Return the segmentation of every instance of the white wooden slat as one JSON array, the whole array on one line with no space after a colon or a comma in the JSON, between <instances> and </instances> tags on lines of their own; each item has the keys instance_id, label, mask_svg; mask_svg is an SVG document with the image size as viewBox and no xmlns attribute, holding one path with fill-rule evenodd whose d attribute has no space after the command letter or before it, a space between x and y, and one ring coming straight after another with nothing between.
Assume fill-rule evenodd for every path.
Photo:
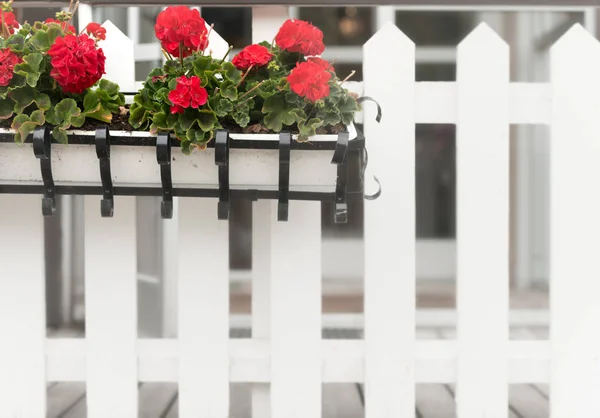
<instances>
[{"instance_id":1,"label":"white wooden slat","mask_svg":"<svg viewBox=\"0 0 600 418\"><path fill-rule=\"evenodd\" d=\"M323 398L322 413L323 418L364 418L364 408L361 402L358 390L355 384L324 384L322 387Z\"/></svg>"},{"instance_id":2,"label":"white wooden slat","mask_svg":"<svg viewBox=\"0 0 600 418\"><path fill-rule=\"evenodd\" d=\"M131 92L135 91L135 77L134 42L125 34L111 21L107 20L102 25L106 30L106 39L99 42L100 47L102 48L106 57L105 72L104 78L118 84L121 92Z\"/></svg>"},{"instance_id":3,"label":"white wooden slat","mask_svg":"<svg viewBox=\"0 0 600 418\"><path fill-rule=\"evenodd\" d=\"M101 218L100 207L100 198L96 196L84 196L85 232L85 261L86 345L87 396L88 418L130 418L138 415L137 377L138 373L136 349L137 341L137 253L135 213L136 213L135 197L115 196L114 217Z\"/></svg>"},{"instance_id":4,"label":"white wooden slat","mask_svg":"<svg viewBox=\"0 0 600 418\"><path fill-rule=\"evenodd\" d=\"M322 380L321 363L321 219L320 202L302 201L291 201L289 205L289 221L280 223L275 217L271 217L271 313L270 317L271 335L271 416L294 418L320 417L322 400L321 385Z\"/></svg>"},{"instance_id":5,"label":"white wooden slat","mask_svg":"<svg viewBox=\"0 0 600 418\"><path fill-rule=\"evenodd\" d=\"M271 225L276 214L274 202L267 200L259 200L253 203L252 236L252 338L267 342L270 337L270 314L271 310L270 299L271 275ZM252 417L270 418L270 388L268 384L256 383L252 391Z\"/></svg>"},{"instance_id":6,"label":"white wooden slat","mask_svg":"<svg viewBox=\"0 0 600 418\"><path fill-rule=\"evenodd\" d=\"M322 340L321 374L323 383L343 383L364 382L365 376L364 366L365 344L359 340L336 340ZM544 383L549 381L550 361L550 347L547 341L511 341L508 346L508 383ZM456 381L456 360L458 351L456 341L443 341L418 340L416 344L415 383L447 383ZM139 382L178 382L178 341L171 339L138 339ZM268 342L245 339L235 339L230 342L231 383L256 382L266 383L270 381L270 346ZM46 344L49 381L85 381L85 347L79 339L49 339Z\"/></svg>"},{"instance_id":7,"label":"white wooden slat","mask_svg":"<svg viewBox=\"0 0 600 418\"><path fill-rule=\"evenodd\" d=\"M364 65L365 94L378 100L383 110L381 124L375 122L374 106L365 103L365 136L376 140L369 141L369 165L365 182L372 185L372 175L376 175L381 183L383 192L377 200L365 202L364 238L365 242L364 316L365 336L365 398L367 418L403 418L414 417L414 402L415 312L416 308L415 279L415 138L414 114L415 44L394 25L388 22L364 46ZM382 76L382 71L391 71L387 76ZM366 186L368 194L372 187Z\"/></svg>"},{"instance_id":8,"label":"white wooden slat","mask_svg":"<svg viewBox=\"0 0 600 418\"><path fill-rule=\"evenodd\" d=\"M1 195L0 200L0 232L1 236L0 251L0 417L28 417L43 416L46 404L45 343L46 335L44 233L40 195Z\"/></svg>"},{"instance_id":9,"label":"white wooden slat","mask_svg":"<svg viewBox=\"0 0 600 418\"><path fill-rule=\"evenodd\" d=\"M455 402L452 394L446 385L436 384L416 385L416 407L421 418L455 418ZM443 339L443 335L433 329L417 329L417 336L420 339L435 340Z\"/></svg>"},{"instance_id":10,"label":"white wooden slat","mask_svg":"<svg viewBox=\"0 0 600 418\"><path fill-rule=\"evenodd\" d=\"M508 284L509 218L509 139L508 108L509 56L508 46L487 24L481 24L458 46L457 81L458 94L457 149L457 329L458 344L457 385L457 414L460 418L507 417L508 392L507 375L509 288ZM482 86L487 87L484 94Z\"/></svg>"},{"instance_id":11,"label":"white wooden slat","mask_svg":"<svg viewBox=\"0 0 600 418\"><path fill-rule=\"evenodd\" d=\"M228 416L229 410L229 248L228 221L217 219L217 199L191 198L179 198L179 244L178 248L179 276L178 292L179 384L179 413L181 418L201 417L210 418L220 418Z\"/></svg>"},{"instance_id":12,"label":"white wooden slat","mask_svg":"<svg viewBox=\"0 0 600 418\"><path fill-rule=\"evenodd\" d=\"M596 238L600 233L600 197L595 191L600 173L600 140L597 129L598 117L600 110L600 43L580 25L574 25L551 49L551 81L553 85L553 117L551 126L550 185L550 277L551 283L550 290L552 366L551 391L551 418L564 418L580 416L600 416L600 363L597 358L600 351L600 335L597 331L600 321L600 305L597 300L600 289L600 265L598 261Z\"/></svg>"}]
</instances>

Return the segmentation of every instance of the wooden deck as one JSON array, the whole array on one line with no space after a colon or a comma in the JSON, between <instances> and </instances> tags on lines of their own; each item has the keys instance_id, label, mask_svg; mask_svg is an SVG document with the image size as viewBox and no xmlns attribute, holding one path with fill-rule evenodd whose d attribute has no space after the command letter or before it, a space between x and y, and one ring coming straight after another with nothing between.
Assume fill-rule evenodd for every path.
<instances>
[{"instance_id":1,"label":"wooden deck","mask_svg":"<svg viewBox=\"0 0 600 418\"><path fill-rule=\"evenodd\" d=\"M362 386L353 384L324 384L323 389L323 418L364 418L363 395ZM176 383L147 383L139 385L140 418L178 418L177 387ZM548 385L519 384L509 386L510 393L508 409L510 418L549 418ZM85 383L53 383L48 386L48 418L86 418L85 405ZM416 418L455 418L454 385L430 384L416 386ZM231 418L251 418L251 384L231 384ZM511 338L517 340L548 339L548 328L520 328L511 328ZM454 339L455 328L424 328L417 331L418 339ZM326 338L353 338L346 332L338 333L332 332L324 334ZM248 337L246 330L233 333L232 337ZM62 331L59 336L68 336Z\"/></svg>"}]
</instances>

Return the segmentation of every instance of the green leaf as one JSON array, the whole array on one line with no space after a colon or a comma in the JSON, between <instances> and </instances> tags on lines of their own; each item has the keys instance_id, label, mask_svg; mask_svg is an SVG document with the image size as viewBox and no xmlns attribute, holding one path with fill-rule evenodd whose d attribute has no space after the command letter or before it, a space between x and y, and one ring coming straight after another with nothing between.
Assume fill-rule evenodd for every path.
<instances>
[{"instance_id":1,"label":"green leaf","mask_svg":"<svg viewBox=\"0 0 600 418\"><path fill-rule=\"evenodd\" d=\"M14 103L12 100L8 99L4 99L0 100L0 120L4 120L8 119L13 115L14 111Z\"/></svg>"},{"instance_id":2,"label":"green leaf","mask_svg":"<svg viewBox=\"0 0 600 418\"><path fill-rule=\"evenodd\" d=\"M181 130L186 131L190 130L196 121L196 112L191 109L186 109L183 113L178 115L178 120L179 126Z\"/></svg>"},{"instance_id":3,"label":"green leaf","mask_svg":"<svg viewBox=\"0 0 600 418\"><path fill-rule=\"evenodd\" d=\"M358 109L358 104L356 100L351 96L347 95L340 100L339 104L339 108L341 116L342 124L349 125L354 119L355 114Z\"/></svg>"},{"instance_id":4,"label":"green leaf","mask_svg":"<svg viewBox=\"0 0 600 418\"><path fill-rule=\"evenodd\" d=\"M261 112L265 113L264 122L265 126L276 132L280 132L285 124L289 126L302 119L304 113L302 109L289 107L282 95L275 95L266 99Z\"/></svg>"},{"instance_id":5,"label":"green leaf","mask_svg":"<svg viewBox=\"0 0 600 418\"><path fill-rule=\"evenodd\" d=\"M6 42L4 46L11 49L11 51L16 52L23 52L25 43L25 36L22 34L18 33L11 36Z\"/></svg>"},{"instance_id":6,"label":"green leaf","mask_svg":"<svg viewBox=\"0 0 600 418\"><path fill-rule=\"evenodd\" d=\"M226 98L232 100L232 101L237 99L238 95L237 88L233 83L232 81L226 80L220 85L220 87L221 95Z\"/></svg>"},{"instance_id":7,"label":"green leaf","mask_svg":"<svg viewBox=\"0 0 600 418\"><path fill-rule=\"evenodd\" d=\"M247 126L248 125L250 121L250 117L248 113L242 112L235 112L232 116L237 125L238 125L243 128Z\"/></svg>"},{"instance_id":8,"label":"green leaf","mask_svg":"<svg viewBox=\"0 0 600 418\"><path fill-rule=\"evenodd\" d=\"M11 128L17 131L15 138L15 142L22 143L26 140L29 135L35 128L44 124L45 120L44 115L42 110L37 110L32 112L31 116L23 114L18 115L14 118L12 123Z\"/></svg>"},{"instance_id":9,"label":"green leaf","mask_svg":"<svg viewBox=\"0 0 600 418\"><path fill-rule=\"evenodd\" d=\"M40 64L43 59L43 54L35 52L24 56L22 63L15 65L14 70L15 73L26 77L27 83L30 87L35 87L40 77Z\"/></svg>"},{"instance_id":10,"label":"green leaf","mask_svg":"<svg viewBox=\"0 0 600 418\"><path fill-rule=\"evenodd\" d=\"M50 47L51 45L49 39L48 34L46 31L40 30L34 35L30 38L30 43L37 49L43 51L47 51Z\"/></svg>"},{"instance_id":11,"label":"green leaf","mask_svg":"<svg viewBox=\"0 0 600 418\"><path fill-rule=\"evenodd\" d=\"M213 57L206 55L197 57L192 64L194 69L194 73L198 76L203 76L205 71L212 69L213 65Z\"/></svg>"},{"instance_id":12,"label":"green leaf","mask_svg":"<svg viewBox=\"0 0 600 418\"><path fill-rule=\"evenodd\" d=\"M197 111L199 114L197 119L199 127L204 131L210 131L214 129L218 121L216 114L212 111L207 109L201 109Z\"/></svg>"},{"instance_id":13,"label":"green leaf","mask_svg":"<svg viewBox=\"0 0 600 418\"><path fill-rule=\"evenodd\" d=\"M58 142L63 144L67 144L68 143L68 139L67 135L65 131L59 128L55 128L52 132L52 137Z\"/></svg>"},{"instance_id":14,"label":"green leaf","mask_svg":"<svg viewBox=\"0 0 600 418\"><path fill-rule=\"evenodd\" d=\"M299 133L298 141L305 140L312 136L316 135L316 130L323 125L323 120L316 118L312 118L307 121L303 120L298 123Z\"/></svg>"},{"instance_id":15,"label":"green leaf","mask_svg":"<svg viewBox=\"0 0 600 418\"><path fill-rule=\"evenodd\" d=\"M49 110L51 106L51 102L50 98L47 94L43 93L37 93L34 99L35 102L39 109L44 110Z\"/></svg>"},{"instance_id":16,"label":"green leaf","mask_svg":"<svg viewBox=\"0 0 600 418\"><path fill-rule=\"evenodd\" d=\"M58 25L52 25L48 28L47 33L50 46L51 45L53 45L57 37L62 36L63 36L62 28Z\"/></svg>"},{"instance_id":17,"label":"green leaf","mask_svg":"<svg viewBox=\"0 0 600 418\"><path fill-rule=\"evenodd\" d=\"M82 116L92 118L103 122L110 123L112 120L113 114L108 110L100 107L99 109L93 112L89 113L82 114Z\"/></svg>"},{"instance_id":18,"label":"green leaf","mask_svg":"<svg viewBox=\"0 0 600 418\"><path fill-rule=\"evenodd\" d=\"M242 72L238 69L230 62L225 62L221 64L224 71L224 76L230 81L234 84L238 84L241 81L242 77Z\"/></svg>"},{"instance_id":19,"label":"green leaf","mask_svg":"<svg viewBox=\"0 0 600 418\"><path fill-rule=\"evenodd\" d=\"M141 127L147 121L148 113L146 109L142 106L136 103L133 103L130 108L130 113L129 122L133 127L137 129Z\"/></svg>"},{"instance_id":20,"label":"green leaf","mask_svg":"<svg viewBox=\"0 0 600 418\"><path fill-rule=\"evenodd\" d=\"M191 146L191 140L190 140L186 138L182 140L180 144L182 152L185 155L190 155L191 153L190 144Z\"/></svg>"},{"instance_id":21,"label":"green leaf","mask_svg":"<svg viewBox=\"0 0 600 418\"><path fill-rule=\"evenodd\" d=\"M100 99L96 91L91 90L86 93L83 102L84 112L88 113L92 113L98 111L101 107Z\"/></svg>"},{"instance_id":22,"label":"green leaf","mask_svg":"<svg viewBox=\"0 0 600 418\"><path fill-rule=\"evenodd\" d=\"M219 95L210 98L209 105L215 112L218 117L223 117L227 115L232 112L234 107L232 102L224 98Z\"/></svg>"},{"instance_id":23,"label":"green leaf","mask_svg":"<svg viewBox=\"0 0 600 418\"><path fill-rule=\"evenodd\" d=\"M9 93L9 97L15 102L14 109L15 113L19 114L23 112L23 110L33 103L36 96L36 91L32 88L28 86L15 90Z\"/></svg>"},{"instance_id":24,"label":"green leaf","mask_svg":"<svg viewBox=\"0 0 600 418\"><path fill-rule=\"evenodd\" d=\"M167 114L163 111L162 111L155 114L154 114L152 119L154 124L159 128L164 129L168 128L166 121L167 117Z\"/></svg>"},{"instance_id":25,"label":"green leaf","mask_svg":"<svg viewBox=\"0 0 600 418\"><path fill-rule=\"evenodd\" d=\"M337 109L333 108L328 108L323 110L318 114L323 120L323 125L334 125L338 124L341 120L341 116L339 111Z\"/></svg>"}]
</instances>

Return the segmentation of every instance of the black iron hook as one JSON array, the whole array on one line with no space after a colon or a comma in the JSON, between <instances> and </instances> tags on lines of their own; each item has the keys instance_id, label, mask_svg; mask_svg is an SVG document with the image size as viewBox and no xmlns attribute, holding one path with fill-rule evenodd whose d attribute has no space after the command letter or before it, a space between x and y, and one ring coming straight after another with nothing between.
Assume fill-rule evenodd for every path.
<instances>
[{"instance_id":1,"label":"black iron hook","mask_svg":"<svg viewBox=\"0 0 600 418\"><path fill-rule=\"evenodd\" d=\"M290 166L291 144L291 132L280 132L279 139L279 172L278 195L278 221L287 221L289 216L289 188Z\"/></svg>"},{"instance_id":2,"label":"black iron hook","mask_svg":"<svg viewBox=\"0 0 600 418\"><path fill-rule=\"evenodd\" d=\"M156 150L157 161L160 166L162 188L161 217L164 219L172 219L173 215L173 191L171 167L171 138L169 132L160 132L157 137Z\"/></svg>"},{"instance_id":3,"label":"black iron hook","mask_svg":"<svg viewBox=\"0 0 600 418\"><path fill-rule=\"evenodd\" d=\"M331 163L337 165L337 175L335 195L335 206L334 223L347 223L348 217L347 194L348 170L347 158L349 141L349 134L346 130L338 134L338 138Z\"/></svg>"},{"instance_id":4,"label":"black iron hook","mask_svg":"<svg viewBox=\"0 0 600 418\"><path fill-rule=\"evenodd\" d=\"M41 173L44 186L44 195L42 199L42 212L44 216L52 216L56 211L56 205L55 188L52 171L51 162L51 145L50 130L48 126L44 125L35 129L33 133L33 149L35 157L40 160Z\"/></svg>"},{"instance_id":5,"label":"black iron hook","mask_svg":"<svg viewBox=\"0 0 600 418\"><path fill-rule=\"evenodd\" d=\"M101 217L113 217L114 211L114 190L111 173L110 150L110 132L108 127L96 128L95 141L96 151L99 162L100 174L103 191L103 198L101 201Z\"/></svg>"},{"instance_id":6,"label":"black iron hook","mask_svg":"<svg viewBox=\"0 0 600 418\"><path fill-rule=\"evenodd\" d=\"M230 146L229 141L229 132L226 130L219 130L216 132L215 147L215 163L218 167L219 189L218 216L218 220L229 220L230 204L229 164L229 150Z\"/></svg>"}]
</instances>

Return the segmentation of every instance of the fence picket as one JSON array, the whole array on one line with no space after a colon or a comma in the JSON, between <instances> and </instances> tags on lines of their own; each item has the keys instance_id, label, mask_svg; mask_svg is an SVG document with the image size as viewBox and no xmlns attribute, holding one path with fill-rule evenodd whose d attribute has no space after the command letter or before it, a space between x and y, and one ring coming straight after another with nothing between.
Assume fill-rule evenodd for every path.
<instances>
[{"instance_id":1,"label":"fence picket","mask_svg":"<svg viewBox=\"0 0 600 418\"><path fill-rule=\"evenodd\" d=\"M273 220L276 216L276 202L267 200L253 202L252 229L252 338L263 341L268 341L270 337L270 321L271 305L270 300L271 274L271 227ZM270 418L270 389L269 384L257 383L252 386L252 418Z\"/></svg>"},{"instance_id":2,"label":"fence picket","mask_svg":"<svg viewBox=\"0 0 600 418\"><path fill-rule=\"evenodd\" d=\"M415 46L395 25L387 23L364 45L364 65L365 95L375 98L381 105L383 112L381 124L375 122L374 106L365 103L365 134L368 139L369 165L366 183L372 182L371 174L376 175L382 184L382 193L379 199L365 202L365 267L364 300L365 322L365 410L367 418L413 418L415 413L414 361L415 351L415 129L414 121Z\"/></svg>"},{"instance_id":3,"label":"fence picket","mask_svg":"<svg viewBox=\"0 0 600 418\"><path fill-rule=\"evenodd\" d=\"M217 199L181 198L179 200L179 238L178 253L179 273L178 296L179 386L179 417L184 418L197 417L220 418L229 416L229 255L228 222L217 220Z\"/></svg>"},{"instance_id":4,"label":"fence picket","mask_svg":"<svg viewBox=\"0 0 600 418\"><path fill-rule=\"evenodd\" d=\"M551 239L550 260L550 284L551 352L552 356L550 405L552 418L566 418L580 416L600 416L600 364L597 357L600 352L600 335L597 330L600 323L600 306L597 301L600 290L600 266L598 259L596 238L600 233L600 197L597 193L597 182L600 177L600 138L596 129L600 112L600 43L580 26L576 24L551 48L551 79L553 87L553 117L551 125L550 220Z\"/></svg>"},{"instance_id":5,"label":"fence picket","mask_svg":"<svg viewBox=\"0 0 600 418\"><path fill-rule=\"evenodd\" d=\"M508 417L507 351L508 345L508 307L509 195L509 144L508 103L509 59L508 46L487 24L481 24L458 45L457 56L458 119L457 124L457 328L458 345L457 384L457 416L461 418ZM482 86L487 86L487 91L482 95Z\"/></svg>"},{"instance_id":6,"label":"fence picket","mask_svg":"<svg viewBox=\"0 0 600 418\"><path fill-rule=\"evenodd\" d=\"M0 417L45 417L46 399L45 347L46 326L44 249L43 251L44 233L40 196L30 195L2 195L0 199L0 232L3 238L0 248L0 335Z\"/></svg>"},{"instance_id":7,"label":"fence picket","mask_svg":"<svg viewBox=\"0 0 600 418\"><path fill-rule=\"evenodd\" d=\"M115 197L114 218L102 218L100 212L100 198L96 196L85 196L84 204L85 228L85 280L86 324L87 417L92 418L130 418L138 415L137 366L137 259L135 208L135 197Z\"/></svg>"},{"instance_id":8,"label":"fence picket","mask_svg":"<svg viewBox=\"0 0 600 418\"><path fill-rule=\"evenodd\" d=\"M291 201L289 207L289 222L278 222L275 216L271 218L271 317L271 417L306 418L319 418L321 413L321 236L320 203L307 201Z\"/></svg>"}]
</instances>

